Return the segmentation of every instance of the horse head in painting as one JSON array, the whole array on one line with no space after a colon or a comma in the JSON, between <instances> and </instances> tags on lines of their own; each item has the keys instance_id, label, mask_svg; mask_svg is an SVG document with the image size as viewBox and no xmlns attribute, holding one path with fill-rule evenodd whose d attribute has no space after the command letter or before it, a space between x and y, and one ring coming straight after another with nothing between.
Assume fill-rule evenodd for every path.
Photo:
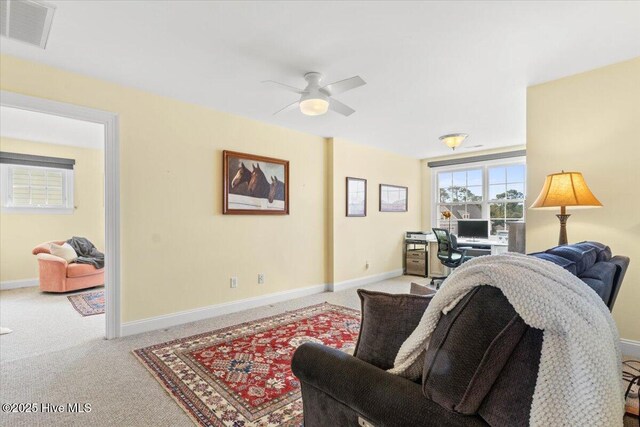
<instances>
[{"instance_id":1,"label":"horse head in painting","mask_svg":"<svg viewBox=\"0 0 640 427\"><path fill-rule=\"evenodd\" d=\"M278 180L278 178L272 175L269 193L268 197L269 203L273 203L274 200L279 200L284 201L285 197L284 187L284 183Z\"/></svg>"},{"instance_id":2,"label":"horse head in painting","mask_svg":"<svg viewBox=\"0 0 640 427\"><path fill-rule=\"evenodd\" d=\"M252 197L263 198L268 198L270 189L269 183L265 175L258 164L252 166L253 168L249 182L248 189L249 189L249 193Z\"/></svg>"},{"instance_id":3,"label":"horse head in painting","mask_svg":"<svg viewBox=\"0 0 640 427\"><path fill-rule=\"evenodd\" d=\"M244 162L241 162L240 166L236 174L231 183L231 188L235 188L244 182L249 183L251 178L251 172L244 164Z\"/></svg>"}]
</instances>

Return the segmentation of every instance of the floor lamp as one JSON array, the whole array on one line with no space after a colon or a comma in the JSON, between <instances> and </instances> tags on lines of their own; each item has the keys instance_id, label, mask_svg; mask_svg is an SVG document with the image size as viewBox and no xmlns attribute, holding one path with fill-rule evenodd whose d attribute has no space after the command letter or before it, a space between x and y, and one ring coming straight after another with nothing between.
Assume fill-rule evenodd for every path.
<instances>
[{"instance_id":1,"label":"floor lamp","mask_svg":"<svg viewBox=\"0 0 640 427\"><path fill-rule=\"evenodd\" d=\"M570 215L566 213L566 207L602 207L601 203L593 194L585 182L584 178L580 172L563 172L547 175L543 188L531 208L543 208L560 207L560 214L556 215L560 222L559 245L566 245L568 242L567 238L566 223Z\"/></svg>"}]
</instances>

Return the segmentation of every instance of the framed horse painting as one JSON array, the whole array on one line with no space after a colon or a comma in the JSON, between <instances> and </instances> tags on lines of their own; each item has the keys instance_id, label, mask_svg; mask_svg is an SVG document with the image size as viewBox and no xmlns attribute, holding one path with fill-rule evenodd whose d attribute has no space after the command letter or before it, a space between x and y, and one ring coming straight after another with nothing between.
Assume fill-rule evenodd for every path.
<instances>
[{"instance_id":1,"label":"framed horse painting","mask_svg":"<svg viewBox=\"0 0 640 427\"><path fill-rule=\"evenodd\" d=\"M289 161L249 154L224 150L223 155L223 214L284 215L289 214Z\"/></svg>"}]
</instances>

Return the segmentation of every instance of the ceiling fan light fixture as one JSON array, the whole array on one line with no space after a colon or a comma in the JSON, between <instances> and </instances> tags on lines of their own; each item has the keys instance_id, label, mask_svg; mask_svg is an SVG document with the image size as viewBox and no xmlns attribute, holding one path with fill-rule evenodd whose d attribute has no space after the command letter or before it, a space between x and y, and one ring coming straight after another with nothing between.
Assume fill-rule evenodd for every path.
<instances>
[{"instance_id":1,"label":"ceiling fan light fixture","mask_svg":"<svg viewBox=\"0 0 640 427\"><path fill-rule=\"evenodd\" d=\"M319 98L310 98L301 100L299 104L301 112L306 115L311 116L316 116L325 114L328 110L329 106L329 102L325 99L317 97Z\"/></svg>"},{"instance_id":2,"label":"ceiling fan light fixture","mask_svg":"<svg viewBox=\"0 0 640 427\"><path fill-rule=\"evenodd\" d=\"M453 150L462 144L462 143L468 136L469 134L459 133L444 135L439 138L443 143Z\"/></svg>"},{"instance_id":3,"label":"ceiling fan light fixture","mask_svg":"<svg viewBox=\"0 0 640 427\"><path fill-rule=\"evenodd\" d=\"M300 100L292 103L277 111L273 115L293 109L297 106L304 115L311 116L317 116L326 114L329 109L337 113L347 117L354 113L354 109L333 98L333 96L357 88L367 83L359 76L355 76L323 86L321 86L322 74L317 72L310 72L303 75L308 84L303 90L289 85L270 80L263 81L263 83L268 83L276 85L291 92L301 95Z\"/></svg>"}]
</instances>

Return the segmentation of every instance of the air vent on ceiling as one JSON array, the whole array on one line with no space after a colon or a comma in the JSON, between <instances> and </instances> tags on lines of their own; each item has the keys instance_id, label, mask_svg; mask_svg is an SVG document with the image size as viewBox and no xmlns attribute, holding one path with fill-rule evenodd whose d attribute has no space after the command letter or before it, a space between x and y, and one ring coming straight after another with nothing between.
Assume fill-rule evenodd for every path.
<instances>
[{"instance_id":1,"label":"air vent on ceiling","mask_svg":"<svg viewBox=\"0 0 640 427\"><path fill-rule=\"evenodd\" d=\"M55 6L32 0L0 0L0 35L16 40L40 47L45 49L52 22Z\"/></svg>"}]
</instances>

